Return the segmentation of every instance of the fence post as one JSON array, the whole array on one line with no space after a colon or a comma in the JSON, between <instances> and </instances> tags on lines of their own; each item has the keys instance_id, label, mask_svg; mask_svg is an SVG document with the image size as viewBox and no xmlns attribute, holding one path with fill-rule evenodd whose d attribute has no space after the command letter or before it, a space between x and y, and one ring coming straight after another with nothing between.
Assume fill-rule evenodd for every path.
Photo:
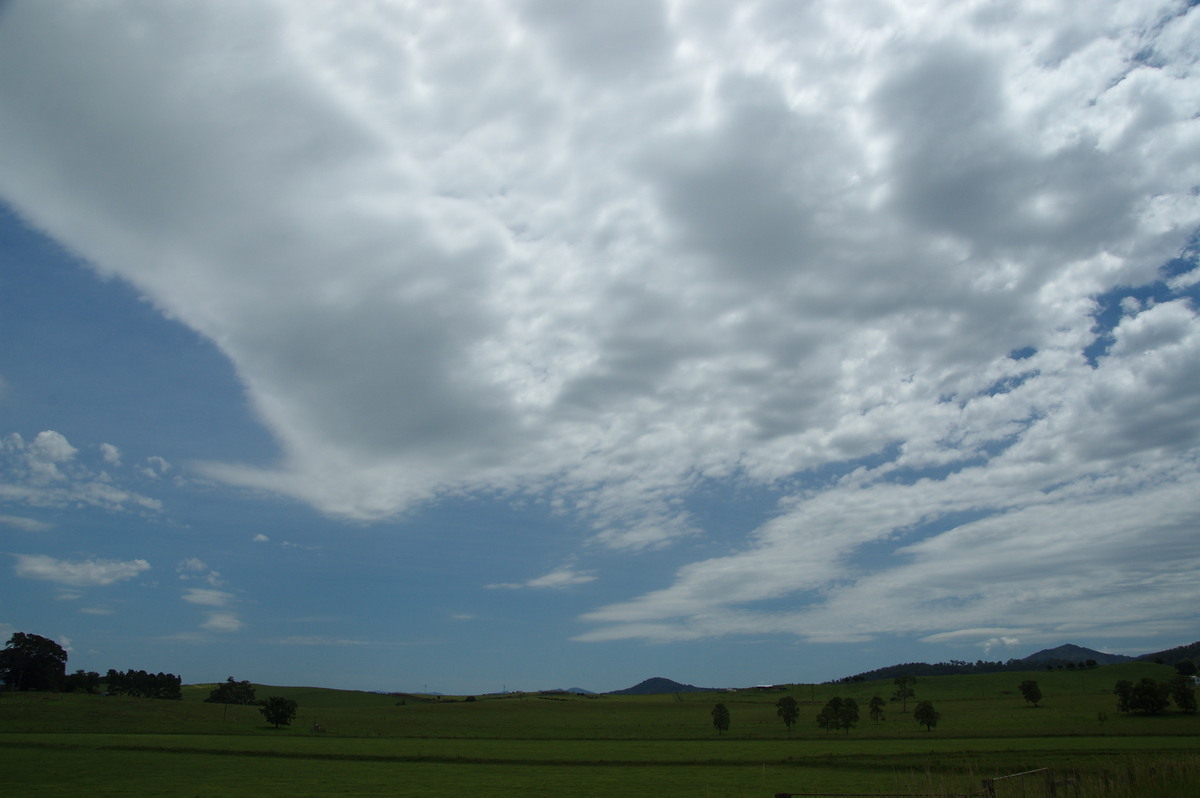
<instances>
[{"instance_id":1,"label":"fence post","mask_svg":"<svg viewBox=\"0 0 1200 798\"><path fill-rule=\"evenodd\" d=\"M994 782L994 779L990 778L984 778L981 783L984 793L990 798L995 798L996 794Z\"/></svg>"}]
</instances>

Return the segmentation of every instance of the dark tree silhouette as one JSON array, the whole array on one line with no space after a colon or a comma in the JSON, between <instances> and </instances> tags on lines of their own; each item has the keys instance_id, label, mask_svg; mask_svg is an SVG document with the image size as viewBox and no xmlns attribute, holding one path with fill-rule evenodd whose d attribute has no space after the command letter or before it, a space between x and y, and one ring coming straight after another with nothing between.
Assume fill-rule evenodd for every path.
<instances>
[{"instance_id":1,"label":"dark tree silhouette","mask_svg":"<svg viewBox=\"0 0 1200 798\"><path fill-rule=\"evenodd\" d=\"M1197 700L1193 681L1190 676L1178 675L1170 683L1172 699L1179 710L1185 713L1192 714L1197 712Z\"/></svg>"},{"instance_id":2,"label":"dark tree silhouette","mask_svg":"<svg viewBox=\"0 0 1200 798\"><path fill-rule=\"evenodd\" d=\"M856 701L852 698L843 698L836 696L827 702L817 717L818 726L828 733L830 730L843 729L846 733L857 724L860 716L859 708Z\"/></svg>"},{"instance_id":3,"label":"dark tree silhouette","mask_svg":"<svg viewBox=\"0 0 1200 798\"><path fill-rule=\"evenodd\" d=\"M783 721L789 732L797 721L799 716L799 707L794 697L790 696L783 696L777 703L777 714Z\"/></svg>"},{"instance_id":4,"label":"dark tree silhouette","mask_svg":"<svg viewBox=\"0 0 1200 798\"><path fill-rule=\"evenodd\" d=\"M1036 709L1042 699L1042 694L1038 683L1034 680L1025 680L1020 683L1019 688L1026 702L1031 703Z\"/></svg>"},{"instance_id":5,"label":"dark tree silhouette","mask_svg":"<svg viewBox=\"0 0 1200 798\"><path fill-rule=\"evenodd\" d=\"M1148 677L1143 677L1137 684L1133 685L1129 700L1129 707L1131 711L1141 714L1154 715L1166 709L1170 702L1171 686Z\"/></svg>"},{"instance_id":6,"label":"dark tree silhouette","mask_svg":"<svg viewBox=\"0 0 1200 798\"><path fill-rule=\"evenodd\" d=\"M231 675L225 683L219 685L213 690L205 701L209 703L238 704L255 704L255 690L249 681L236 682Z\"/></svg>"},{"instance_id":7,"label":"dark tree silhouette","mask_svg":"<svg viewBox=\"0 0 1200 798\"><path fill-rule=\"evenodd\" d=\"M268 722L273 723L276 730L282 725L290 725L291 721L295 718L298 706L296 701L281 696L272 696L267 698L260 710Z\"/></svg>"},{"instance_id":8,"label":"dark tree silhouette","mask_svg":"<svg viewBox=\"0 0 1200 798\"><path fill-rule=\"evenodd\" d=\"M926 727L926 731L929 731L938 724L941 714L934 707L931 701L927 700L922 700L916 704L913 715L915 720L920 724Z\"/></svg>"},{"instance_id":9,"label":"dark tree silhouette","mask_svg":"<svg viewBox=\"0 0 1200 798\"><path fill-rule=\"evenodd\" d=\"M897 687L894 697L902 701L902 712L907 712L907 699L915 697L915 689L916 677L909 674L903 674L894 678L894 683Z\"/></svg>"},{"instance_id":10,"label":"dark tree silhouette","mask_svg":"<svg viewBox=\"0 0 1200 798\"><path fill-rule=\"evenodd\" d=\"M877 724L884 719L884 711L885 701L880 696L876 695L869 701L869 713L873 722Z\"/></svg>"},{"instance_id":11,"label":"dark tree silhouette","mask_svg":"<svg viewBox=\"0 0 1200 798\"><path fill-rule=\"evenodd\" d=\"M713 726L717 729L720 735L730 727L730 713L723 703L719 703L714 706L711 712Z\"/></svg>"},{"instance_id":12,"label":"dark tree silhouette","mask_svg":"<svg viewBox=\"0 0 1200 798\"><path fill-rule=\"evenodd\" d=\"M0 654L0 677L11 690L57 690L62 688L65 680L65 667L68 657L66 651L52 640L38 635L18 632L13 634Z\"/></svg>"}]
</instances>

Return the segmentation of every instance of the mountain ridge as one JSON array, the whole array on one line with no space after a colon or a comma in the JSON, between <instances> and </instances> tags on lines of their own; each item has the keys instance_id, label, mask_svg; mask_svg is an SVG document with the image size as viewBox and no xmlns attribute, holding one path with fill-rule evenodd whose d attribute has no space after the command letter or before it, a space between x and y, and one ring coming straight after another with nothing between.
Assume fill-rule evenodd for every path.
<instances>
[{"instance_id":1,"label":"mountain ridge","mask_svg":"<svg viewBox=\"0 0 1200 798\"><path fill-rule=\"evenodd\" d=\"M610 691L607 695L652 695L672 693L695 692L712 692L717 688L703 688L688 684L680 683L664 677L653 677L633 686L622 690Z\"/></svg>"},{"instance_id":2,"label":"mountain ridge","mask_svg":"<svg viewBox=\"0 0 1200 798\"><path fill-rule=\"evenodd\" d=\"M974 663L955 660L937 663L911 662L888 666L841 678L835 682L865 681L894 678L899 675L928 676L1029 670L1053 667L1067 667L1086 666L1090 660L1097 665L1114 664L1133 661L1162 661L1170 665L1185 659L1195 660L1200 657L1200 641L1162 651L1133 656L1106 653L1068 643L1049 649L1044 649L1022 658L991 662L978 660Z\"/></svg>"}]
</instances>

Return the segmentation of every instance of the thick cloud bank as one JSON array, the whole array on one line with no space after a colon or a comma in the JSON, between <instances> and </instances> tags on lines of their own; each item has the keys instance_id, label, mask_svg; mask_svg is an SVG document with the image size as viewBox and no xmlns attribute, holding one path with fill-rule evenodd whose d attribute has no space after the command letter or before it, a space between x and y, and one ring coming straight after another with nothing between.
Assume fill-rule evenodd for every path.
<instances>
[{"instance_id":1,"label":"thick cloud bank","mask_svg":"<svg viewBox=\"0 0 1200 798\"><path fill-rule=\"evenodd\" d=\"M255 410L282 447L277 468L210 463L209 475L302 498L332 515L384 519L441 496L493 490L549 495L596 527L596 540L619 549L654 547L702 530L680 503L699 485L728 479L780 491L778 513L730 555L685 566L665 589L591 612L588 639L694 637L732 632L789 631L814 639L862 639L882 630L988 639L1097 623L1158 631L1191 627L1198 593L1200 363L1195 232L1200 222L1199 11L1183 2L729 3L704 2L186 3L13 2L0 19L0 194L30 221L219 345L238 371Z\"/></svg>"}]
</instances>

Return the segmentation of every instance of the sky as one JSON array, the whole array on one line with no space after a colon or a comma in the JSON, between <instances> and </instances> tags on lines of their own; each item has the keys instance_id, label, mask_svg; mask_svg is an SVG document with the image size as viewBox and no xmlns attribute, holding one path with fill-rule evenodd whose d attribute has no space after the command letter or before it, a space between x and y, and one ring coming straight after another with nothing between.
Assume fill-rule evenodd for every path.
<instances>
[{"instance_id":1,"label":"sky","mask_svg":"<svg viewBox=\"0 0 1200 798\"><path fill-rule=\"evenodd\" d=\"M616 690L656 675L710 687L829 680L900 662L1015 658L1067 642L1115 653L1154 652L1200 639L1200 9L1179 0L879 2L656 0L416 2L11 1L0 7L0 636L29 631L61 642L74 668L167 670L191 684L225 679L385 691Z\"/></svg>"}]
</instances>

